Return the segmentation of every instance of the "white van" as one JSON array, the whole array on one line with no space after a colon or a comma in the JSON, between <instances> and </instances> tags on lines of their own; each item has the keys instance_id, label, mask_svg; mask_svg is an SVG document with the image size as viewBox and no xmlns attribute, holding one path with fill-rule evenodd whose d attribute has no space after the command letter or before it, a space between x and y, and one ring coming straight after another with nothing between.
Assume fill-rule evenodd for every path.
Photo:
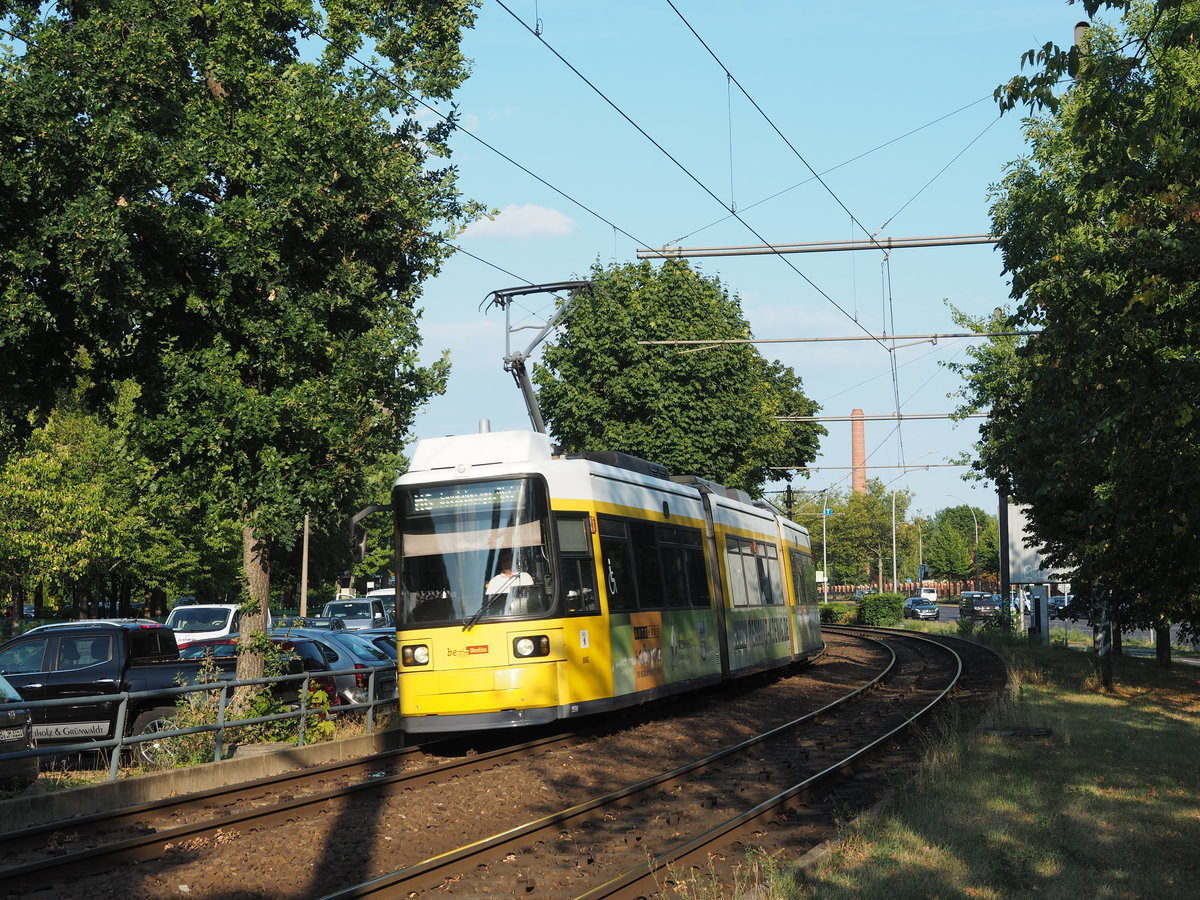
<instances>
[{"instance_id":1,"label":"white van","mask_svg":"<svg viewBox=\"0 0 1200 900\"><path fill-rule=\"evenodd\" d=\"M921 587L918 592L918 595L930 602L937 603L937 592L935 587Z\"/></svg>"},{"instance_id":2,"label":"white van","mask_svg":"<svg viewBox=\"0 0 1200 900\"><path fill-rule=\"evenodd\" d=\"M177 644L181 647L193 642L209 638L222 637L239 632L240 616L240 604L188 604L174 607L169 614L165 624L174 630ZM268 632L272 625L272 618L268 610L267 617L267 626Z\"/></svg>"}]
</instances>

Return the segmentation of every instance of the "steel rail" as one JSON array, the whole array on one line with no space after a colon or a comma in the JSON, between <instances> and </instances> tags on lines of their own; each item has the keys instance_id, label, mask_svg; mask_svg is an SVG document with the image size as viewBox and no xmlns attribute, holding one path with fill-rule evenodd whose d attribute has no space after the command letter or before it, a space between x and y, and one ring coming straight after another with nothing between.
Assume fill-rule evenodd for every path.
<instances>
[{"instance_id":1,"label":"steel rail","mask_svg":"<svg viewBox=\"0 0 1200 900\"><path fill-rule=\"evenodd\" d=\"M188 807L222 806L222 816L159 830L155 829L141 835L28 862L0 867L0 880L8 891L34 889L60 877L67 867L91 875L129 861L144 861L159 858L173 845L243 823L268 824L293 818L297 810L319 805L333 805L346 802L362 791L387 792L444 780L461 770L501 765L537 752L547 752L560 746L572 746L582 740L580 733L550 736L465 757L423 769L376 777L371 773L382 765L401 762L408 757L428 754L434 743L383 752L361 759L339 761L249 782L141 804L110 813L98 813L64 822L47 823L0 837L0 857L11 858L18 849L29 849L31 840L90 825L95 834L126 828L145 828L148 813L165 820ZM321 782L356 770L367 773L361 782L239 812L228 813L230 804L288 785L292 793L301 782Z\"/></svg>"},{"instance_id":2,"label":"steel rail","mask_svg":"<svg viewBox=\"0 0 1200 900\"><path fill-rule=\"evenodd\" d=\"M578 896L574 900L620 900L645 896L645 882L673 864L687 864L697 860L714 843L729 841L730 837L767 818L813 789L829 781L880 751L884 746L928 716L944 702L961 678L964 670L962 658L954 649L936 641L916 635L896 632L893 637L922 642L950 655L955 664L955 671L950 683L925 705L898 726L834 764L730 819L726 822L674 847L596 888ZM829 627L825 629L845 634L872 635L861 629Z\"/></svg>"},{"instance_id":3,"label":"steel rail","mask_svg":"<svg viewBox=\"0 0 1200 900\"><path fill-rule=\"evenodd\" d=\"M673 769L494 835L432 857L325 896L322 900L350 900L354 898L374 896L390 897L408 896L410 891L435 887L444 879L442 872L457 863L504 847L571 820L585 819L622 799L697 773L758 744L796 728L848 703L876 686L893 673L897 664L896 653L882 641L874 641L886 652L887 662L873 678L836 700L758 735Z\"/></svg>"}]
</instances>

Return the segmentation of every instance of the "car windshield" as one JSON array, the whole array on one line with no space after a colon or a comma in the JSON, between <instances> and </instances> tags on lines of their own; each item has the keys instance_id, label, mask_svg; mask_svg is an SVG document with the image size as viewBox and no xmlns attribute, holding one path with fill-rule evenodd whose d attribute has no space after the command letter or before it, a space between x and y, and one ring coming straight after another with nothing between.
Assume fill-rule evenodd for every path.
<instances>
[{"instance_id":1,"label":"car windshield","mask_svg":"<svg viewBox=\"0 0 1200 900\"><path fill-rule=\"evenodd\" d=\"M325 607L323 613L323 617L340 618L371 618L371 602L340 601L328 603Z\"/></svg>"},{"instance_id":2,"label":"car windshield","mask_svg":"<svg viewBox=\"0 0 1200 900\"><path fill-rule=\"evenodd\" d=\"M178 633L194 633L225 630L229 625L233 610L223 609L208 609L201 607L177 607L169 614L166 624Z\"/></svg>"}]
</instances>

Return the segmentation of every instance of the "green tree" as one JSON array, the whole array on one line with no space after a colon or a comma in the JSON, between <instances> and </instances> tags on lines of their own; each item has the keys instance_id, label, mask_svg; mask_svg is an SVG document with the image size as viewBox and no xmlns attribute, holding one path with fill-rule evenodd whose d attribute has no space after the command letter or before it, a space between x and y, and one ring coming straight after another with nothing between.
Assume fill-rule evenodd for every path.
<instances>
[{"instance_id":1,"label":"green tree","mask_svg":"<svg viewBox=\"0 0 1200 900\"><path fill-rule=\"evenodd\" d=\"M925 542L925 561L933 578L953 580L965 580L973 574L973 564L970 550L967 543L956 528L948 524L935 525L932 535Z\"/></svg>"},{"instance_id":2,"label":"green tree","mask_svg":"<svg viewBox=\"0 0 1200 900\"><path fill-rule=\"evenodd\" d=\"M892 572L893 522L896 526L895 538L898 557L914 559L913 568L915 575L915 532L901 527L911 502L911 491L894 491L895 513L893 517L893 493L877 479L868 479L866 494L834 492L828 495L827 506L833 511L826 523L826 548L831 568L836 571L838 584L874 583L881 591L887 589L884 582L890 582ZM897 564L897 576L905 574ZM820 545L820 534L814 543Z\"/></svg>"},{"instance_id":3,"label":"green tree","mask_svg":"<svg viewBox=\"0 0 1200 900\"><path fill-rule=\"evenodd\" d=\"M814 459L823 428L811 423L779 422L777 416L814 415L818 406L803 394L801 380L789 367L765 360L751 344L731 344L688 352L679 347L641 346L639 340L746 340L753 337L736 298L731 296L717 278L703 276L684 261L669 260L657 266L648 261L592 268L593 291L577 298L557 343L547 345L533 376L547 426L557 440L572 450L618 450L661 463L674 473L695 474L760 496L764 482L775 477L772 467L799 467Z\"/></svg>"},{"instance_id":4,"label":"green tree","mask_svg":"<svg viewBox=\"0 0 1200 900\"><path fill-rule=\"evenodd\" d=\"M77 614L129 615L131 600L140 600L150 591L166 592L201 580L206 574L205 536L189 529L165 496L141 490L146 463L130 450L119 428L86 411L75 396L66 397L0 469L0 571L16 592L43 587L63 606ZM110 418L118 421L129 406L131 385L126 385Z\"/></svg>"},{"instance_id":5,"label":"green tree","mask_svg":"<svg viewBox=\"0 0 1200 900\"><path fill-rule=\"evenodd\" d=\"M447 98L467 72L458 39L474 18L470 0L373 4L352 0L263 4L129 0L48 7L30 0L0 0L0 19L17 41L0 59L0 110L6 123L0 155L0 265L4 294L0 346L10 390L2 402L9 433L52 404L53 391L72 371L77 347L90 350L100 388L128 375L141 385L133 439L151 464L150 483L216 526L233 519L241 530L251 626L264 623L273 548L293 544L305 509L324 520L342 516L361 491L365 467L399 447L417 405L444 387L445 365L419 366L415 299L448 251L442 238L476 209L460 202L451 167L434 168L453 123L424 128L415 115L419 97ZM260 674L261 654L242 654L238 675ZM371 64L358 61L365 45L374 49Z\"/></svg>"},{"instance_id":6,"label":"green tree","mask_svg":"<svg viewBox=\"0 0 1200 900\"><path fill-rule=\"evenodd\" d=\"M972 363L967 406L991 411L981 431L980 468L1016 501L1027 504L1032 527L1052 567L1113 597L1125 624L1148 626L1174 619L1194 632L1200 623L1200 558L1193 552L1200 535L1200 420L1200 339L1195 316L1200 278L1200 6L1194 2L1088 3L1089 13L1103 4L1125 10L1120 28L1093 27L1073 54L1046 48L1044 71L1034 79L1009 85L1004 102L1033 102L1053 111L1026 124L1030 155L1014 164L994 192L993 221L1017 306L1006 324L1040 331L1016 347L1004 364L1016 367L1011 379L996 379L983 359ZM1048 103L1046 92L1064 70L1077 76L1065 92ZM1147 591L1147 573L1154 573L1154 591Z\"/></svg>"}]
</instances>

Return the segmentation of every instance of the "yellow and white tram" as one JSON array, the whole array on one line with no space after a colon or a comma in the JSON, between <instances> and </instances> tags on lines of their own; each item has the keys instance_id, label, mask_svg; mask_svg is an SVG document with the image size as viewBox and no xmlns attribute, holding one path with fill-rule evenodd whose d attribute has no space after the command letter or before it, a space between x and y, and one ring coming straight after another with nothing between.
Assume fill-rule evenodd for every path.
<instances>
[{"instance_id":1,"label":"yellow and white tram","mask_svg":"<svg viewBox=\"0 0 1200 900\"><path fill-rule=\"evenodd\" d=\"M740 493L694 477L670 477L663 467L619 453L561 454L543 433L511 431L429 439L417 442L409 470L394 487L400 699L403 729L415 733L503 728L600 713L809 658L823 650L808 532Z\"/></svg>"}]
</instances>

